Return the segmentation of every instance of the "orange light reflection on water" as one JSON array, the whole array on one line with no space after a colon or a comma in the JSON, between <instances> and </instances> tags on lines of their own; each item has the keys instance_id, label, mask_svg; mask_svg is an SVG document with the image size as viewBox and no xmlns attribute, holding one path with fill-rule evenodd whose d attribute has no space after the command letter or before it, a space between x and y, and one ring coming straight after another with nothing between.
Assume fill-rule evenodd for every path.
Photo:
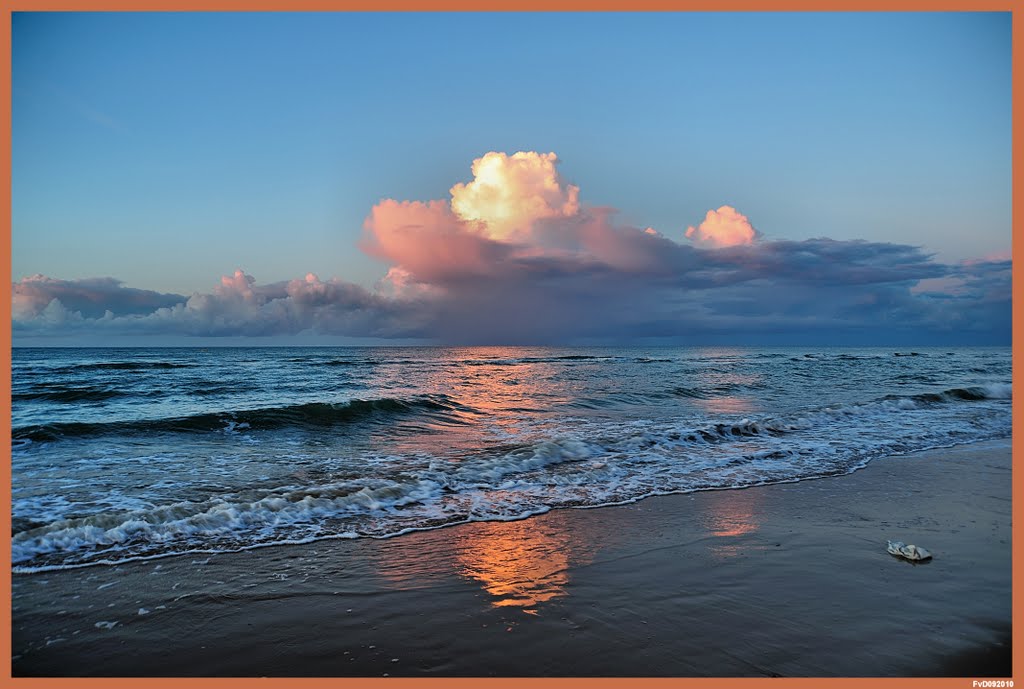
<instances>
[{"instance_id":1,"label":"orange light reflection on water","mask_svg":"<svg viewBox=\"0 0 1024 689\"><path fill-rule=\"evenodd\" d=\"M559 379L559 374L563 372L563 368L550 361L534 361L530 359L542 359L544 353L516 348L482 347L456 350L460 358L474 363L464 367L465 373L458 379L452 381L459 399L470 406L491 415L498 421L514 418L516 409L548 409L553 405L568 403L572 398L572 392L565 381ZM515 360L515 365L508 364Z\"/></svg>"},{"instance_id":2,"label":"orange light reflection on water","mask_svg":"<svg viewBox=\"0 0 1024 689\"><path fill-rule=\"evenodd\" d=\"M463 530L455 546L459 573L482 583L484 590L495 598L490 603L496 607L518 607L527 612L536 612L537 606L567 594L566 587L569 582L569 535L551 527L551 521L540 525L535 518L511 522L496 522L481 524L476 528Z\"/></svg>"},{"instance_id":3,"label":"orange light reflection on water","mask_svg":"<svg viewBox=\"0 0 1024 689\"><path fill-rule=\"evenodd\" d=\"M694 403L713 414L746 414L756 411L758 407L753 398L736 394L733 387L752 387L761 384L763 375L728 370L733 364L733 360L741 358L747 353L743 350L728 348L705 348L696 351L701 360L712 362L711 369L695 374L699 389L706 392L707 397L694 399Z\"/></svg>"},{"instance_id":4,"label":"orange light reflection on water","mask_svg":"<svg viewBox=\"0 0 1024 689\"><path fill-rule=\"evenodd\" d=\"M718 397L720 398L702 399L693 400L707 412L714 414L745 414L754 411L755 405L751 399L742 397Z\"/></svg>"},{"instance_id":5,"label":"orange light reflection on water","mask_svg":"<svg viewBox=\"0 0 1024 689\"><path fill-rule=\"evenodd\" d=\"M711 510L706 515L706 527L715 540L711 548L713 554L723 559L738 556L742 550L742 546L729 540L756 532L760 526L758 515L761 498L757 490L727 490L718 492L707 500Z\"/></svg>"},{"instance_id":6,"label":"orange light reflection on water","mask_svg":"<svg viewBox=\"0 0 1024 689\"><path fill-rule=\"evenodd\" d=\"M386 431L381 438L396 454L424 452L433 453L443 448L442 454L457 455L460 450L472 451L480 447L481 436L514 442L523 431L522 424L525 416L536 422L539 413L569 403L578 392L572 389L573 384L559 377L564 369L553 362L530 361L530 357L540 359L542 353L521 348L474 347L452 350L452 361L461 365L448 367L436 367L423 377L423 387L434 390L449 397L463 408L448 410L431 420L429 412L421 413L417 419L403 422L402 429L424 430L428 433Z\"/></svg>"}]
</instances>

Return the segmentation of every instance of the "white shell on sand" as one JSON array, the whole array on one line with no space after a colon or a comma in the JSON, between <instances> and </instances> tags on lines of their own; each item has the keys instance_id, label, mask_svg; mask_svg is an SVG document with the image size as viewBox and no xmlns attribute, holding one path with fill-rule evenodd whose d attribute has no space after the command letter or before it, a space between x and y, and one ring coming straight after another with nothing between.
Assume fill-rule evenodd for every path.
<instances>
[{"instance_id":1,"label":"white shell on sand","mask_svg":"<svg viewBox=\"0 0 1024 689\"><path fill-rule=\"evenodd\" d=\"M888 541L888 545L887 549L889 553L910 560L922 560L931 559L931 555L926 549L913 545L907 545L900 541Z\"/></svg>"}]
</instances>

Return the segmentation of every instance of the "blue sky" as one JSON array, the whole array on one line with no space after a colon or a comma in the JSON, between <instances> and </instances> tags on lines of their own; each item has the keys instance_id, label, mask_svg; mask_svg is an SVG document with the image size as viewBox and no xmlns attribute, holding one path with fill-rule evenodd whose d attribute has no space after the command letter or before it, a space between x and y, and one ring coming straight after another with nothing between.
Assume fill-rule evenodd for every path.
<instances>
[{"instance_id":1,"label":"blue sky","mask_svg":"<svg viewBox=\"0 0 1024 689\"><path fill-rule=\"evenodd\" d=\"M653 228L676 243L711 210L727 205L748 217L762 242L827 239L911 245L944 267L1007 253L1011 242L1010 14L40 14L13 15L13 279L39 274L65 282L112 276L130 288L185 296L210 290L239 268L261 285L299 279L310 272L374 291L388 270L401 264L385 251L364 251L364 222L379 201L447 199L452 185L474 179L469 165L488 152L555 151L560 184L577 186L583 207L614 207L621 227ZM925 279L955 281L950 272L931 271Z\"/></svg>"}]
</instances>

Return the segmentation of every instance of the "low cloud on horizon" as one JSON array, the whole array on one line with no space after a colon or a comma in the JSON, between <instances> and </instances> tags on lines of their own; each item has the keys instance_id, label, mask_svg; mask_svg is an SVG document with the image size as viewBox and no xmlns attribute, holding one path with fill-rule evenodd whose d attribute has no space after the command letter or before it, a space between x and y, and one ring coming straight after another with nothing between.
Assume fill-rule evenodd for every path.
<instances>
[{"instance_id":1,"label":"low cloud on horizon","mask_svg":"<svg viewBox=\"0 0 1024 689\"><path fill-rule=\"evenodd\" d=\"M892 243L821 239L768 241L742 211L725 204L675 228L637 228L618 222L614 209L580 203L580 189L561 178L554 153L521 152L511 155L491 152L473 162L473 180L451 186L450 198L423 202L385 199L373 207L366 218L360 249L391 267L373 290L336 278L324 280L313 274L264 286L240 269L207 291L185 296L129 287L111 277L67 281L37 274L12 283L13 341L68 343L82 337L196 338L338 336L387 340L410 338L457 344L517 344L657 338L683 342L730 341L736 344L804 340L887 344L891 340L944 343L1009 344L1012 264L1008 255L948 264L939 263L918 247Z\"/></svg>"}]
</instances>

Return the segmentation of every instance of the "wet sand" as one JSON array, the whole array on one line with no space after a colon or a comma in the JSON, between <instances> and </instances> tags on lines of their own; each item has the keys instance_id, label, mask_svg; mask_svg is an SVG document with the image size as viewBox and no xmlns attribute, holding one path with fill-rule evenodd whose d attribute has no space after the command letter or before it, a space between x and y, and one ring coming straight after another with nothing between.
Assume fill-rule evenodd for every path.
<instances>
[{"instance_id":1,"label":"wet sand","mask_svg":"<svg viewBox=\"0 0 1024 689\"><path fill-rule=\"evenodd\" d=\"M1008 439L876 461L852 475L790 484L650 498L632 505L586 510L560 510L519 522L471 524L383 540L329 541L216 555L188 555L116 566L13 576L12 648L14 676L960 676L1010 676L1011 592L1011 453ZM935 559L918 565L888 555L887 538L924 546Z\"/></svg>"}]
</instances>

